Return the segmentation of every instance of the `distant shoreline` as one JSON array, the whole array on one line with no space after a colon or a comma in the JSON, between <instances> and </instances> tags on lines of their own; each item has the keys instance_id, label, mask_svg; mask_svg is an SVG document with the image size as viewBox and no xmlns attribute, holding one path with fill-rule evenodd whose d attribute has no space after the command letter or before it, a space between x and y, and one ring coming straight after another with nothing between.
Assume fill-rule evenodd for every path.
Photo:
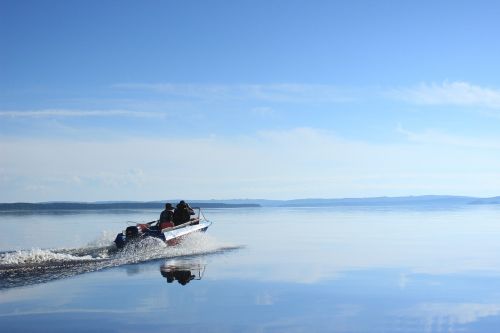
<instances>
[{"instance_id":1,"label":"distant shoreline","mask_svg":"<svg viewBox=\"0 0 500 333\"><path fill-rule=\"evenodd\" d=\"M95 203L58 202L52 202L50 203L0 203L0 211L60 211L83 210L107 210L130 209L164 209L165 203L155 202L135 202ZM194 202L190 203L191 207L210 208L242 208L261 207L257 204L236 204L214 203L198 203Z\"/></svg>"},{"instance_id":2,"label":"distant shoreline","mask_svg":"<svg viewBox=\"0 0 500 333\"><path fill-rule=\"evenodd\" d=\"M485 198L461 196L431 195L423 195L419 196L389 197L352 198L332 199L323 199L319 198L287 200L249 199L209 200L198 200L188 201L192 207L209 208L247 208L270 207L325 207L348 206L417 206L440 205L445 206L468 205L500 205L500 196ZM51 202L29 203L25 202L9 203L0 203L0 211L55 211L133 209L163 209L165 202L170 202L175 204L176 200L166 200L164 201L136 202L124 201L84 202Z\"/></svg>"}]
</instances>

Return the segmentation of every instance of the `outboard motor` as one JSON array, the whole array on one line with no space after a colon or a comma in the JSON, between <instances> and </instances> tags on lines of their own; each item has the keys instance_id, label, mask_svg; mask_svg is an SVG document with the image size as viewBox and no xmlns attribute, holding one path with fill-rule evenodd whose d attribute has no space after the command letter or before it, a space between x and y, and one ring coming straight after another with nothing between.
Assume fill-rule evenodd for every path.
<instances>
[{"instance_id":1,"label":"outboard motor","mask_svg":"<svg viewBox=\"0 0 500 333\"><path fill-rule=\"evenodd\" d=\"M126 238L124 234L122 233L118 233L114 241L118 249L119 249L125 246L126 240Z\"/></svg>"},{"instance_id":2,"label":"outboard motor","mask_svg":"<svg viewBox=\"0 0 500 333\"><path fill-rule=\"evenodd\" d=\"M127 227L124 233L120 233L116 235L115 241L114 241L117 247L117 248L121 248L125 246L126 242L132 240L139 238L140 234L142 233L137 226L130 226L128 227Z\"/></svg>"},{"instance_id":3,"label":"outboard motor","mask_svg":"<svg viewBox=\"0 0 500 333\"><path fill-rule=\"evenodd\" d=\"M131 239L136 238L139 236L139 228L136 226L130 226L126 228L125 234L127 238L127 239Z\"/></svg>"}]
</instances>

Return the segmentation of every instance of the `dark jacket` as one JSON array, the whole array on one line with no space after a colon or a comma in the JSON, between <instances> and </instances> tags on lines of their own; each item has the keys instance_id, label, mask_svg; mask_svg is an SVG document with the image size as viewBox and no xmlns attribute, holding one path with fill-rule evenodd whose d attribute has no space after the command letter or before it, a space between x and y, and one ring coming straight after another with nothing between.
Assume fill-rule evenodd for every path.
<instances>
[{"instance_id":1,"label":"dark jacket","mask_svg":"<svg viewBox=\"0 0 500 333\"><path fill-rule=\"evenodd\" d=\"M178 204L174 212L173 217L173 222L176 226L187 222L190 221L191 215L195 214L193 210L189 205L185 204Z\"/></svg>"},{"instance_id":2,"label":"dark jacket","mask_svg":"<svg viewBox=\"0 0 500 333\"><path fill-rule=\"evenodd\" d=\"M174 211L170 209L166 209L161 212L160 218L159 220L160 224L164 222L171 222L173 221Z\"/></svg>"}]
</instances>

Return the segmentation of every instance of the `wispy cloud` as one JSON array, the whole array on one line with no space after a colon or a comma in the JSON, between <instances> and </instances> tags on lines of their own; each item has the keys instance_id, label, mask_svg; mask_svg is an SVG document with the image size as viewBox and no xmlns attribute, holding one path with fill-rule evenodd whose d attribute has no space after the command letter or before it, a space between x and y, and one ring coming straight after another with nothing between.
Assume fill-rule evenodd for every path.
<instances>
[{"instance_id":1,"label":"wispy cloud","mask_svg":"<svg viewBox=\"0 0 500 333\"><path fill-rule=\"evenodd\" d=\"M406 316L422 318L427 327L424 331L433 331L432 328L437 326L442 327L443 331L452 331L452 328L456 328L456 324L466 324L475 322L485 317L498 316L500 313L500 304L465 303L421 303L410 309L400 311L400 313Z\"/></svg>"},{"instance_id":2,"label":"wispy cloud","mask_svg":"<svg viewBox=\"0 0 500 333\"><path fill-rule=\"evenodd\" d=\"M399 133L405 136L409 141L422 144L453 146L469 148L488 149L500 149L500 137L470 137L446 133L435 129L428 129L420 132L416 132L405 129L399 124L396 130Z\"/></svg>"},{"instance_id":3,"label":"wispy cloud","mask_svg":"<svg viewBox=\"0 0 500 333\"><path fill-rule=\"evenodd\" d=\"M404 88L389 90L388 95L394 98L405 100L413 103L431 105L450 105L472 107L480 107L500 109L500 89L489 88L471 84L466 82L445 82L440 84L432 83L423 83L417 86L410 88Z\"/></svg>"},{"instance_id":4,"label":"wispy cloud","mask_svg":"<svg viewBox=\"0 0 500 333\"><path fill-rule=\"evenodd\" d=\"M350 102L362 99L381 97L385 99L395 99L423 105L448 105L468 107L480 107L488 109L500 109L500 89L484 87L461 81L450 82L445 81L441 83L424 83L411 87L404 87L392 89L359 88L355 89L335 85L323 84L280 83L272 84L188 84L166 83L127 83L115 84L111 88L130 92L151 93L172 98L184 98L192 100L213 101L247 100L265 102L298 103L337 103Z\"/></svg>"},{"instance_id":5,"label":"wispy cloud","mask_svg":"<svg viewBox=\"0 0 500 333\"><path fill-rule=\"evenodd\" d=\"M213 84L190 84L156 83L151 84L145 83L125 83L112 85L115 89L148 92L180 97L195 98L205 100L256 100L274 102L345 102L353 99L353 93L345 89L334 85L281 83L277 84L237 84L233 85Z\"/></svg>"},{"instance_id":6,"label":"wispy cloud","mask_svg":"<svg viewBox=\"0 0 500 333\"><path fill-rule=\"evenodd\" d=\"M84 110L62 109L44 109L42 110L26 110L20 111L0 110L0 117L17 118L35 118L58 117L164 117L165 113L155 112L132 111L128 110Z\"/></svg>"},{"instance_id":7,"label":"wispy cloud","mask_svg":"<svg viewBox=\"0 0 500 333\"><path fill-rule=\"evenodd\" d=\"M252 108L251 111L253 114L258 115L264 117L275 115L276 111L272 108L268 107L255 107L257 108Z\"/></svg>"}]
</instances>

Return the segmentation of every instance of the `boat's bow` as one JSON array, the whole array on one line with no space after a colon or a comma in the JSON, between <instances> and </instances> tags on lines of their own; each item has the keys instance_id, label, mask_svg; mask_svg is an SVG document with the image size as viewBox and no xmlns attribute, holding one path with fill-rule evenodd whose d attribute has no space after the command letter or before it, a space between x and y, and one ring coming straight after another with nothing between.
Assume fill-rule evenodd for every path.
<instances>
[{"instance_id":1,"label":"boat's bow","mask_svg":"<svg viewBox=\"0 0 500 333\"><path fill-rule=\"evenodd\" d=\"M200 231L204 232L213 223L207 220L202 220L194 224L188 224L192 222L185 223L187 225L182 225L177 227L165 229L161 231L165 237L165 241L167 241L182 237L191 233Z\"/></svg>"}]
</instances>

